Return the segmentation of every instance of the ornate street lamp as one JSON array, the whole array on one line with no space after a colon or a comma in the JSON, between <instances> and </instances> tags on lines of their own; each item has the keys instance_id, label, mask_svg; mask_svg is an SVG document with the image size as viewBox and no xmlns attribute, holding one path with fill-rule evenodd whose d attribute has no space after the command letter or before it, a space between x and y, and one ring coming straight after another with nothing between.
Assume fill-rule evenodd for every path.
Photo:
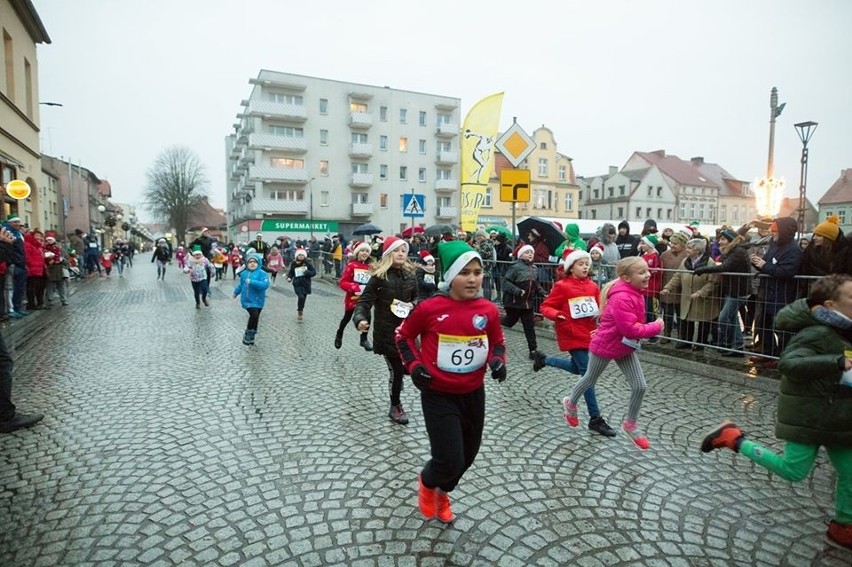
<instances>
[{"instance_id":1,"label":"ornate street lamp","mask_svg":"<svg viewBox=\"0 0 852 567\"><path fill-rule=\"evenodd\" d=\"M774 86L771 91L770 102L770 119L769 148L766 175L762 178L756 179L753 185L757 214L761 217L775 217L780 210L785 184L784 180L774 178L774 147L775 123L787 103L778 104L778 91Z\"/></svg>"},{"instance_id":2,"label":"ornate street lamp","mask_svg":"<svg viewBox=\"0 0 852 567\"><path fill-rule=\"evenodd\" d=\"M807 177L808 155L809 150L807 146L818 124L818 123L811 121L794 124L803 145L801 159L801 168L799 193L798 224L799 238L804 234L804 225L806 206L806 185Z\"/></svg>"}]
</instances>

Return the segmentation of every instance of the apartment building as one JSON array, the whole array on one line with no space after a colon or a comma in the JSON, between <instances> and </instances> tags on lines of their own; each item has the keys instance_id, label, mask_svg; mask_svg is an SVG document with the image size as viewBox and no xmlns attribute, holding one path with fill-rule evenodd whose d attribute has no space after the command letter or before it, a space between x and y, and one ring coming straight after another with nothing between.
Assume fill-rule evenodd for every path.
<instances>
[{"instance_id":1,"label":"apartment building","mask_svg":"<svg viewBox=\"0 0 852 567\"><path fill-rule=\"evenodd\" d=\"M424 217L414 219L418 225L458 221L460 98L263 70L250 82L251 92L243 102L233 133L225 138L227 173L227 214L230 236L238 241L261 231L268 242L283 234L298 239L341 232L348 237L356 226L370 221L391 234L411 225L411 218L403 216L403 198L413 193L424 195Z\"/></svg>"},{"instance_id":2,"label":"apartment building","mask_svg":"<svg viewBox=\"0 0 852 567\"><path fill-rule=\"evenodd\" d=\"M0 74L0 187L2 195L2 210L0 214L4 218L11 213L19 215L22 221L37 227L43 216L39 206L39 200L45 193L39 190L42 179L40 159L37 44L51 42L46 30L30 0L0 0L0 33L2 41L3 70ZM32 190L28 199L14 199L5 192L5 185L15 179L26 181Z\"/></svg>"}]
</instances>

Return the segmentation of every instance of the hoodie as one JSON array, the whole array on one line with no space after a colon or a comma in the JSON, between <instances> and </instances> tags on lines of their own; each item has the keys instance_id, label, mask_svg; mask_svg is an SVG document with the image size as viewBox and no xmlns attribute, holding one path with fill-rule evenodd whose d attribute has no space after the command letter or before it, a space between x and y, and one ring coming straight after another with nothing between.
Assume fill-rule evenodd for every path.
<instances>
[{"instance_id":1,"label":"hoodie","mask_svg":"<svg viewBox=\"0 0 852 567\"><path fill-rule=\"evenodd\" d=\"M630 227L628 221L621 221L618 226L619 231L615 240L615 243L619 251L620 259L626 257L638 255L638 249L639 237L635 235L630 235ZM621 228L626 228L627 232L623 236L620 232Z\"/></svg>"}]
</instances>

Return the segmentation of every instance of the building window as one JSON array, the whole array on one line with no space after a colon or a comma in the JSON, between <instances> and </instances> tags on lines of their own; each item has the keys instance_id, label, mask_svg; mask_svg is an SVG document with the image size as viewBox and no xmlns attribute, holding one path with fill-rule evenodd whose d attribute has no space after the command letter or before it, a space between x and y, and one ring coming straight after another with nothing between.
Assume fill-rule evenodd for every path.
<instances>
[{"instance_id":1,"label":"building window","mask_svg":"<svg viewBox=\"0 0 852 567\"><path fill-rule=\"evenodd\" d=\"M636 215L635 215L637 219L640 219L642 215L641 214L641 207L637 207L636 210Z\"/></svg>"},{"instance_id":2,"label":"building window","mask_svg":"<svg viewBox=\"0 0 852 567\"><path fill-rule=\"evenodd\" d=\"M558 170L558 180L561 181L566 181L567 179L567 169L565 165L559 165Z\"/></svg>"},{"instance_id":3,"label":"building window","mask_svg":"<svg viewBox=\"0 0 852 567\"><path fill-rule=\"evenodd\" d=\"M703 220L705 220L705 215L704 217L705 211L705 205L700 203L698 211L698 219Z\"/></svg>"},{"instance_id":4,"label":"building window","mask_svg":"<svg viewBox=\"0 0 852 567\"><path fill-rule=\"evenodd\" d=\"M538 158L538 177L548 177L548 160L545 158Z\"/></svg>"},{"instance_id":5,"label":"building window","mask_svg":"<svg viewBox=\"0 0 852 567\"><path fill-rule=\"evenodd\" d=\"M427 113L424 111L420 111L419 114L419 125L422 126L426 126L427 122Z\"/></svg>"},{"instance_id":6,"label":"building window","mask_svg":"<svg viewBox=\"0 0 852 567\"><path fill-rule=\"evenodd\" d=\"M573 196L570 192L565 194L564 199L564 212L568 212L573 210Z\"/></svg>"},{"instance_id":7,"label":"building window","mask_svg":"<svg viewBox=\"0 0 852 567\"><path fill-rule=\"evenodd\" d=\"M388 195L385 193L381 193L380 196L380 208L385 209L389 208L388 207Z\"/></svg>"},{"instance_id":8,"label":"building window","mask_svg":"<svg viewBox=\"0 0 852 567\"><path fill-rule=\"evenodd\" d=\"M720 205L720 219L718 219L722 222L727 222L727 205Z\"/></svg>"},{"instance_id":9,"label":"building window","mask_svg":"<svg viewBox=\"0 0 852 567\"><path fill-rule=\"evenodd\" d=\"M440 113L437 116L437 125L439 126L442 124L450 124L452 120L452 116L450 114Z\"/></svg>"},{"instance_id":10,"label":"building window","mask_svg":"<svg viewBox=\"0 0 852 567\"><path fill-rule=\"evenodd\" d=\"M690 209L689 220L695 220L696 218L696 207L695 203L691 203L690 205Z\"/></svg>"},{"instance_id":11,"label":"building window","mask_svg":"<svg viewBox=\"0 0 852 567\"><path fill-rule=\"evenodd\" d=\"M653 188L652 186L648 186L647 191L647 195L648 197L652 197L653 195Z\"/></svg>"},{"instance_id":12,"label":"building window","mask_svg":"<svg viewBox=\"0 0 852 567\"><path fill-rule=\"evenodd\" d=\"M328 100L323 98L322 97L319 101L319 110L320 114L325 115L328 113Z\"/></svg>"},{"instance_id":13,"label":"building window","mask_svg":"<svg viewBox=\"0 0 852 567\"><path fill-rule=\"evenodd\" d=\"M552 196L552 191L545 189L535 189L533 192L533 207L541 209L551 209L553 205Z\"/></svg>"},{"instance_id":14,"label":"building window","mask_svg":"<svg viewBox=\"0 0 852 567\"><path fill-rule=\"evenodd\" d=\"M438 168L436 174L436 178L440 180L448 180L452 179L451 170L444 168Z\"/></svg>"},{"instance_id":15,"label":"building window","mask_svg":"<svg viewBox=\"0 0 852 567\"><path fill-rule=\"evenodd\" d=\"M359 102L350 102L350 112L355 113L365 113L369 110L367 104Z\"/></svg>"},{"instance_id":16,"label":"building window","mask_svg":"<svg viewBox=\"0 0 852 567\"><path fill-rule=\"evenodd\" d=\"M657 188L656 195L657 197L661 197L662 195L662 187L658 186Z\"/></svg>"},{"instance_id":17,"label":"building window","mask_svg":"<svg viewBox=\"0 0 852 567\"><path fill-rule=\"evenodd\" d=\"M321 191L320 194L320 206L329 206L329 191Z\"/></svg>"},{"instance_id":18,"label":"building window","mask_svg":"<svg viewBox=\"0 0 852 567\"><path fill-rule=\"evenodd\" d=\"M328 130L322 129L324 130L320 130L320 145L323 146L328 146Z\"/></svg>"},{"instance_id":19,"label":"building window","mask_svg":"<svg viewBox=\"0 0 852 567\"><path fill-rule=\"evenodd\" d=\"M492 208L492 197L493 199L492 191L492 187L486 187L484 199L482 206L488 208Z\"/></svg>"},{"instance_id":20,"label":"building window","mask_svg":"<svg viewBox=\"0 0 852 567\"><path fill-rule=\"evenodd\" d=\"M401 108L399 113L400 123L402 124L406 124L407 122L407 109L403 108Z\"/></svg>"},{"instance_id":21,"label":"building window","mask_svg":"<svg viewBox=\"0 0 852 567\"><path fill-rule=\"evenodd\" d=\"M839 219L841 225L846 224L845 222L846 212L845 210L840 210L837 215Z\"/></svg>"},{"instance_id":22,"label":"building window","mask_svg":"<svg viewBox=\"0 0 852 567\"><path fill-rule=\"evenodd\" d=\"M303 105L303 99L302 95L298 95L281 93L268 93L268 99L273 102L285 104L298 105Z\"/></svg>"},{"instance_id":23,"label":"building window","mask_svg":"<svg viewBox=\"0 0 852 567\"><path fill-rule=\"evenodd\" d=\"M351 163L351 173L356 174L361 173L365 174L368 173L368 164L364 163Z\"/></svg>"},{"instance_id":24,"label":"building window","mask_svg":"<svg viewBox=\"0 0 852 567\"><path fill-rule=\"evenodd\" d=\"M540 149L543 150L547 150L547 143L545 142L541 142L540 145Z\"/></svg>"},{"instance_id":25,"label":"building window","mask_svg":"<svg viewBox=\"0 0 852 567\"><path fill-rule=\"evenodd\" d=\"M418 171L418 181L422 183L426 183L426 169L424 168L419 168Z\"/></svg>"},{"instance_id":26,"label":"building window","mask_svg":"<svg viewBox=\"0 0 852 567\"><path fill-rule=\"evenodd\" d=\"M452 148L451 142L445 141L438 141L437 143L437 147L439 154L443 152L451 152Z\"/></svg>"},{"instance_id":27,"label":"building window","mask_svg":"<svg viewBox=\"0 0 852 567\"><path fill-rule=\"evenodd\" d=\"M299 201L304 200L304 190L288 190L279 189L275 190L270 190L270 198L276 200Z\"/></svg>"},{"instance_id":28,"label":"building window","mask_svg":"<svg viewBox=\"0 0 852 567\"><path fill-rule=\"evenodd\" d=\"M366 133L352 132L351 135L351 142L354 143L368 144L368 136Z\"/></svg>"},{"instance_id":29,"label":"building window","mask_svg":"<svg viewBox=\"0 0 852 567\"><path fill-rule=\"evenodd\" d=\"M647 208L646 209L646 218L650 219L651 217L651 213L652 209L649 207Z\"/></svg>"},{"instance_id":30,"label":"building window","mask_svg":"<svg viewBox=\"0 0 852 567\"><path fill-rule=\"evenodd\" d=\"M352 204L369 204L369 197L368 193L352 193Z\"/></svg>"},{"instance_id":31,"label":"building window","mask_svg":"<svg viewBox=\"0 0 852 567\"><path fill-rule=\"evenodd\" d=\"M408 151L408 138L403 136L399 138L399 152L400 152L404 153Z\"/></svg>"},{"instance_id":32,"label":"building window","mask_svg":"<svg viewBox=\"0 0 852 567\"><path fill-rule=\"evenodd\" d=\"M451 197L442 196L437 198L439 209L445 207L451 207L452 202L451 201Z\"/></svg>"},{"instance_id":33,"label":"building window","mask_svg":"<svg viewBox=\"0 0 852 567\"><path fill-rule=\"evenodd\" d=\"M623 211L624 211L623 207L618 207L617 212L617 217L619 218L623 218Z\"/></svg>"},{"instance_id":34,"label":"building window","mask_svg":"<svg viewBox=\"0 0 852 567\"><path fill-rule=\"evenodd\" d=\"M270 134L291 138L303 138L304 134L303 128L292 127L288 126L274 125L269 125L268 129Z\"/></svg>"},{"instance_id":35,"label":"building window","mask_svg":"<svg viewBox=\"0 0 852 567\"><path fill-rule=\"evenodd\" d=\"M319 165L320 163L319 172L320 170L320 175L324 176L328 176L329 174L329 161L327 160L320 160Z\"/></svg>"},{"instance_id":36,"label":"building window","mask_svg":"<svg viewBox=\"0 0 852 567\"><path fill-rule=\"evenodd\" d=\"M400 166L399 169L399 179L403 181L407 180L407 166Z\"/></svg>"},{"instance_id":37,"label":"building window","mask_svg":"<svg viewBox=\"0 0 852 567\"><path fill-rule=\"evenodd\" d=\"M381 164L380 167L380 179L383 180L387 180L388 176L388 166L385 164Z\"/></svg>"},{"instance_id":38,"label":"building window","mask_svg":"<svg viewBox=\"0 0 852 567\"><path fill-rule=\"evenodd\" d=\"M619 196L625 196L625 187L624 185L620 185L619 188Z\"/></svg>"},{"instance_id":39,"label":"building window","mask_svg":"<svg viewBox=\"0 0 852 567\"><path fill-rule=\"evenodd\" d=\"M418 150L420 154L425 155L426 153L426 140L422 139L420 139L418 143Z\"/></svg>"},{"instance_id":40,"label":"building window","mask_svg":"<svg viewBox=\"0 0 852 567\"><path fill-rule=\"evenodd\" d=\"M614 198L614 187L609 187L608 190L608 197L612 198L613 196Z\"/></svg>"},{"instance_id":41,"label":"building window","mask_svg":"<svg viewBox=\"0 0 852 567\"><path fill-rule=\"evenodd\" d=\"M385 135L380 135L379 144L379 149L382 151L387 151L388 149L388 137Z\"/></svg>"},{"instance_id":42,"label":"building window","mask_svg":"<svg viewBox=\"0 0 852 567\"><path fill-rule=\"evenodd\" d=\"M597 218L597 211L593 209L591 212L591 219L594 220Z\"/></svg>"},{"instance_id":43,"label":"building window","mask_svg":"<svg viewBox=\"0 0 852 567\"><path fill-rule=\"evenodd\" d=\"M657 210L657 214L656 218L662 218L662 208L658 208Z\"/></svg>"},{"instance_id":44,"label":"building window","mask_svg":"<svg viewBox=\"0 0 852 567\"><path fill-rule=\"evenodd\" d=\"M599 200L599 191L598 189L594 189L593 192L593 199L597 200L598 198Z\"/></svg>"},{"instance_id":45,"label":"building window","mask_svg":"<svg viewBox=\"0 0 852 567\"><path fill-rule=\"evenodd\" d=\"M670 207L669 209L667 209L666 217L668 221L672 220L672 215L673 211Z\"/></svg>"},{"instance_id":46,"label":"building window","mask_svg":"<svg viewBox=\"0 0 852 567\"><path fill-rule=\"evenodd\" d=\"M304 169L304 160L299 159L287 158L271 158L271 167L277 168L296 169Z\"/></svg>"}]
</instances>

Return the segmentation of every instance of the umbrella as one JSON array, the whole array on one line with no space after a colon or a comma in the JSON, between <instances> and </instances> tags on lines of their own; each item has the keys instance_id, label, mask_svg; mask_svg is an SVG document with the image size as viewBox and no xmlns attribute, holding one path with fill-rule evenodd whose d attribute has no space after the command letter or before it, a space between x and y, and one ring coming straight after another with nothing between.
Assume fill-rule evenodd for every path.
<instances>
[{"instance_id":1,"label":"umbrella","mask_svg":"<svg viewBox=\"0 0 852 567\"><path fill-rule=\"evenodd\" d=\"M412 236L418 234L423 234L425 229L421 226L415 226L413 227L409 227L402 231L402 235L405 237Z\"/></svg>"},{"instance_id":2,"label":"umbrella","mask_svg":"<svg viewBox=\"0 0 852 567\"><path fill-rule=\"evenodd\" d=\"M498 234L502 234L508 238L512 238L512 234L510 230L506 227L500 226L494 225L496 226L491 226L484 228L485 233L497 232Z\"/></svg>"},{"instance_id":3,"label":"umbrella","mask_svg":"<svg viewBox=\"0 0 852 567\"><path fill-rule=\"evenodd\" d=\"M358 226L354 230L352 234L355 235L370 235L379 234L383 232L383 230L375 225L370 223L366 223Z\"/></svg>"},{"instance_id":4,"label":"umbrella","mask_svg":"<svg viewBox=\"0 0 852 567\"><path fill-rule=\"evenodd\" d=\"M446 233L455 234L456 229L454 226L447 224L437 224L429 226L425 229L424 234L429 237L439 237Z\"/></svg>"},{"instance_id":5,"label":"umbrella","mask_svg":"<svg viewBox=\"0 0 852 567\"><path fill-rule=\"evenodd\" d=\"M558 247L566 240L566 236L562 231L554 222L538 217L529 217L517 223L519 234L526 239L527 235L534 229L540 234L542 239L548 247L549 252L553 255Z\"/></svg>"}]
</instances>

